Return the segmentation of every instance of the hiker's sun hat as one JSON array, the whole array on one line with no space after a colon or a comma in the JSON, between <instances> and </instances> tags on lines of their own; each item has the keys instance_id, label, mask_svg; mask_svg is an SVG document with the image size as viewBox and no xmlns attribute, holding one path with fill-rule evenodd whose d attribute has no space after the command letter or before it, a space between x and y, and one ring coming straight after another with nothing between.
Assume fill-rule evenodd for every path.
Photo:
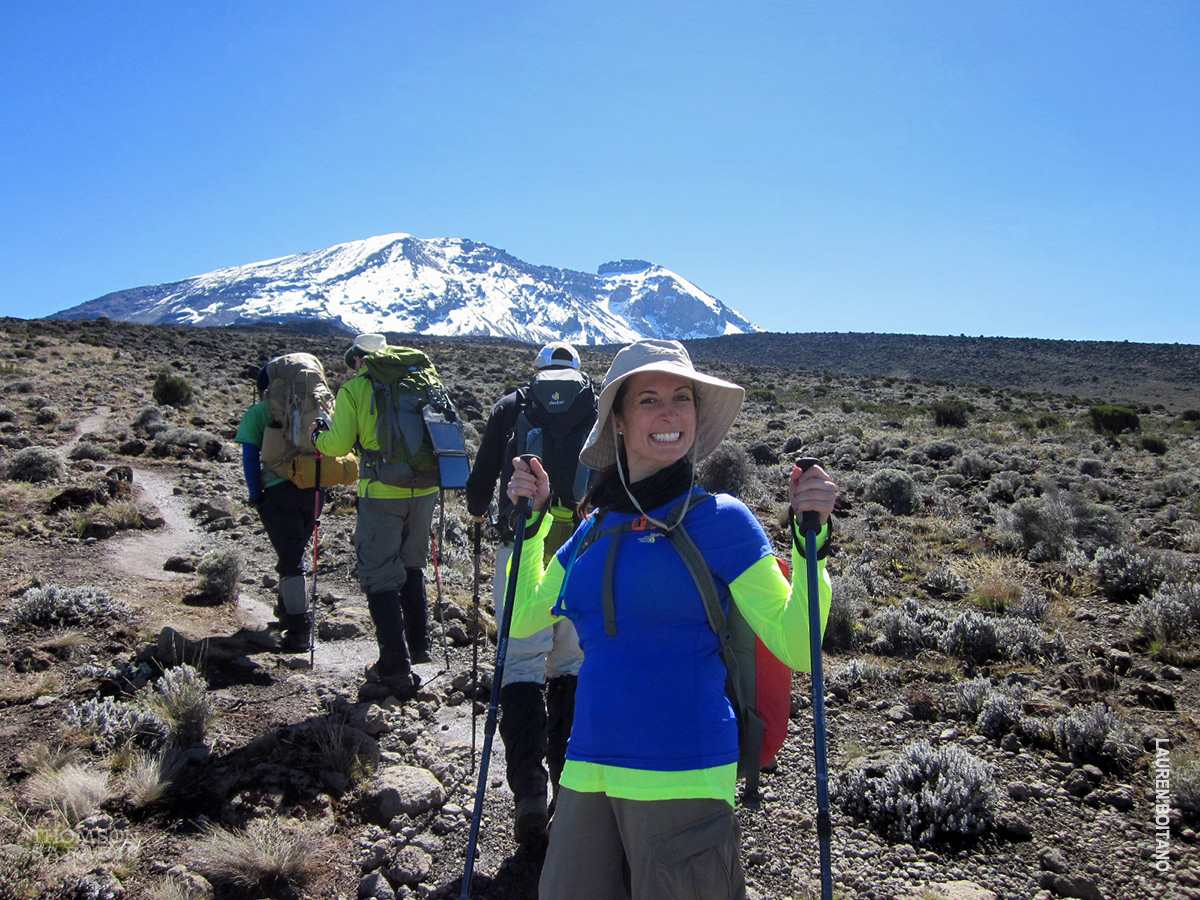
<instances>
[{"instance_id":1,"label":"hiker's sun hat","mask_svg":"<svg viewBox=\"0 0 1200 900\"><path fill-rule=\"evenodd\" d=\"M384 349L388 346L386 335L375 333L364 333L356 336L353 342L344 355L344 359L347 366L353 366L352 360L356 357L361 356Z\"/></svg>"},{"instance_id":2,"label":"hiker's sun hat","mask_svg":"<svg viewBox=\"0 0 1200 900\"><path fill-rule=\"evenodd\" d=\"M352 346L369 353L384 349L388 346L387 339L385 335L378 333L365 333L357 335Z\"/></svg>"},{"instance_id":3,"label":"hiker's sun hat","mask_svg":"<svg viewBox=\"0 0 1200 900\"><path fill-rule=\"evenodd\" d=\"M618 352L605 376L597 407L597 419L580 454L580 460L590 468L600 470L616 462L615 428L610 419L615 398L622 383L632 376L642 372L660 372L684 376L694 383L697 420L697 431L690 455L695 463L710 455L722 441L740 412L745 392L741 386L697 371L683 345L676 341L662 340L642 340L629 345Z\"/></svg>"},{"instance_id":4,"label":"hiker's sun hat","mask_svg":"<svg viewBox=\"0 0 1200 900\"><path fill-rule=\"evenodd\" d=\"M580 366L580 359L577 351L571 344L559 341L546 344L535 357L534 368L538 370L555 367L560 368L568 367L578 370Z\"/></svg>"}]
</instances>

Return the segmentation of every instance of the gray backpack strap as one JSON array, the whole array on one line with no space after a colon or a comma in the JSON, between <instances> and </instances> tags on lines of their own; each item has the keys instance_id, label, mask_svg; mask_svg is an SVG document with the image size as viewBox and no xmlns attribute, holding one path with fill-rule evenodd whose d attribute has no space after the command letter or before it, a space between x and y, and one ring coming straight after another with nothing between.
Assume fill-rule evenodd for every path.
<instances>
[{"instance_id":1,"label":"gray backpack strap","mask_svg":"<svg viewBox=\"0 0 1200 900\"><path fill-rule=\"evenodd\" d=\"M736 643L748 636L753 649L753 635L744 619L731 603L730 616L726 616L721 606L715 580L706 561L681 521L666 534L690 572L703 601L707 618L721 645L720 655L727 669L727 690L733 697L739 722L739 773L745 780L743 800L752 802L759 799L759 759L766 727L749 702L755 696L754 671L742 672L737 660Z\"/></svg>"}]
</instances>

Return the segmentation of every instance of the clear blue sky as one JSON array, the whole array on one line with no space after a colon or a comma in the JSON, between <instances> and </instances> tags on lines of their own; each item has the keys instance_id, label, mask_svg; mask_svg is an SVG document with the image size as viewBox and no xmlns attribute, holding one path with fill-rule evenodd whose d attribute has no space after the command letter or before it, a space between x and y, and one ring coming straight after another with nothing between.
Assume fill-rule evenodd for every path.
<instances>
[{"instance_id":1,"label":"clear blue sky","mask_svg":"<svg viewBox=\"0 0 1200 900\"><path fill-rule=\"evenodd\" d=\"M392 232L480 240L533 263L590 271L609 259L641 257L676 271L768 330L919 333L1200 343L1200 3L1195 0L911 0L907 2L606 0L602 3L457 0L226 0L59 0L6 4L0 23L0 314L45 316L106 293Z\"/></svg>"}]
</instances>

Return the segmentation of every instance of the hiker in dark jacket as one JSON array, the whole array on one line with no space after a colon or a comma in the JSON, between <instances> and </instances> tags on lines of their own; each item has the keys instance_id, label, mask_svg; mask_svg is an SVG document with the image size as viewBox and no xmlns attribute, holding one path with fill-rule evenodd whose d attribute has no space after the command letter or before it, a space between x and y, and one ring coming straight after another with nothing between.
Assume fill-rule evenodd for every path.
<instances>
[{"instance_id":1,"label":"hiker in dark jacket","mask_svg":"<svg viewBox=\"0 0 1200 900\"><path fill-rule=\"evenodd\" d=\"M242 445L243 471L247 487L249 503L256 508L277 558L275 569L279 577L276 615L283 634L281 649L291 653L309 650L310 630L308 587L304 566L305 551L314 534L317 488L300 488L285 476L269 468L260 458L265 435L271 417L266 400L262 399L268 388L268 368L264 365L258 372L257 384L260 400L248 409L241 419L234 440Z\"/></svg>"},{"instance_id":2,"label":"hiker in dark jacket","mask_svg":"<svg viewBox=\"0 0 1200 900\"><path fill-rule=\"evenodd\" d=\"M806 559L793 550L793 584L782 575L764 530L746 505L725 494L708 496L694 487L694 466L716 448L737 416L745 393L738 385L697 372L680 343L650 340L621 349L609 369L598 403L598 420L581 455L585 464L602 471L585 504L594 512L546 566L542 553L549 517L542 514L551 488L540 464L515 460L508 496L531 499L511 634L533 634L561 615L574 621L584 653L576 700L576 714L539 891L542 900L724 900L746 897L734 805L738 752L738 724L725 690L726 675L717 635L709 626L699 589L664 529L681 521L712 574L724 605L734 603L771 652L796 670L810 667ZM793 511L818 511L822 525L817 541L823 549L838 488L820 466L792 470L787 487ZM827 619L831 592L823 561L819 562L821 628ZM594 526L600 535L586 552L573 556Z\"/></svg>"},{"instance_id":3,"label":"hiker in dark jacket","mask_svg":"<svg viewBox=\"0 0 1200 900\"><path fill-rule=\"evenodd\" d=\"M428 662L428 618L423 569L427 562L438 486L433 449L425 447L409 461L414 470L430 472L427 480L412 487L391 486L373 478L367 460L381 451L376 433L378 417L373 401L373 385L363 363L369 354L388 350L386 337L380 334L359 334L345 355L346 364L357 374L339 389L330 427L315 437L315 447L325 456L342 456L356 449L362 459L358 489L358 516L354 536L359 581L366 595L379 649L378 661L367 668L367 682L360 691L362 699L376 699L391 694L403 699L414 696L419 680L411 667L413 662Z\"/></svg>"},{"instance_id":4,"label":"hiker in dark jacket","mask_svg":"<svg viewBox=\"0 0 1200 900\"><path fill-rule=\"evenodd\" d=\"M509 641L502 680L500 733L505 749L508 783L514 795L514 831L517 842L524 843L543 837L549 820L546 793L548 775L556 796L573 717L575 688L582 657L575 628L565 617L530 636ZM528 449L514 446L520 432L528 432L534 385L526 385L504 396L492 409L465 489L468 509L478 523L484 520L499 478L501 500L497 525L502 539L497 551L493 591L496 611L502 611L506 586L506 567L513 550L511 517L515 509L505 493L513 471L512 456ZM550 507L551 531L544 543L545 554L552 554L573 533L577 524L576 501L581 499L590 471L580 463L577 456L595 420L594 396L590 382L580 370L579 356L573 345L556 341L543 347L534 359L535 379L563 379L544 383L587 388L563 415L564 448L574 468L583 469L579 496L573 496L574 474L565 476L573 485L556 486ZM546 440L542 452L547 469L556 469L547 454L554 452Z\"/></svg>"}]
</instances>

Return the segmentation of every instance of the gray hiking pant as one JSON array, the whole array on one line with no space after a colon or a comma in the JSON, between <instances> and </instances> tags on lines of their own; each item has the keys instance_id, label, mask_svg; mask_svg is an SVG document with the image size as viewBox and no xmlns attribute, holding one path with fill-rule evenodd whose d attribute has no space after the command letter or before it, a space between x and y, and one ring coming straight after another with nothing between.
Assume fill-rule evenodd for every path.
<instances>
[{"instance_id":1,"label":"gray hiking pant","mask_svg":"<svg viewBox=\"0 0 1200 900\"><path fill-rule=\"evenodd\" d=\"M523 682L546 683L547 679L567 675L577 675L584 659L574 625L569 619L563 618L550 626L526 638L509 638L502 682L503 686ZM513 542L503 542L497 547L493 599L498 618L503 613L507 583L506 569L513 551ZM548 549L555 535L552 526L551 537L546 543ZM559 538L553 549L557 549L565 538ZM553 550L546 552L547 560L553 557ZM572 533L567 529L566 537Z\"/></svg>"},{"instance_id":2,"label":"gray hiking pant","mask_svg":"<svg viewBox=\"0 0 1200 900\"><path fill-rule=\"evenodd\" d=\"M724 800L694 799L639 801L611 798L601 793L585 793L563 788L559 795L539 887L539 900L745 900L746 890L740 855L740 837L734 809Z\"/></svg>"},{"instance_id":3,"label":"gray hiking pant","mask_svg":"<svg viewBox=\"0 0 1200 900\"><path fill-rule=\"evenodd\" d=\"M407 577L406 569L423 569L427 562L433 518L437 498L435 494L411 498L359 498L354 542L357 553L357 574L362 589L367 593L402 589Z\"/></svg>"}]
</instances>

